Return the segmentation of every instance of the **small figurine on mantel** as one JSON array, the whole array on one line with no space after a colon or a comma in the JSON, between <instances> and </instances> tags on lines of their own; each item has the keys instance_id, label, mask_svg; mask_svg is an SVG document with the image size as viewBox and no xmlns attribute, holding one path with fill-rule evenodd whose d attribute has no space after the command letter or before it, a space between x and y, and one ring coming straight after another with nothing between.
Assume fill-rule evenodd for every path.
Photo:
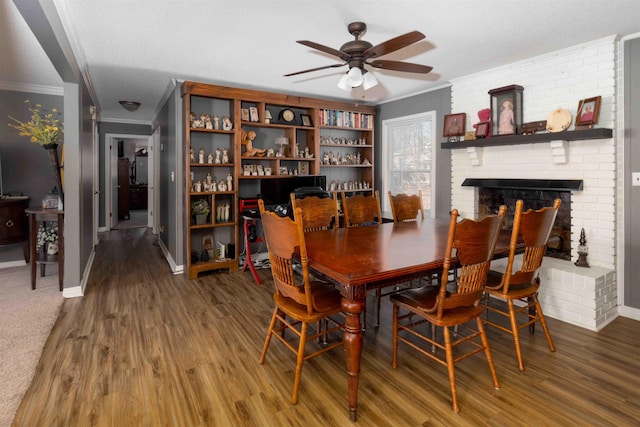
<instances>
[{"instance_id":1,"label":"small figurine on mantel","mask_svg":"<svg viewBox=\"0 0 640 427\"><path fill-rule=\"evenodd\" d=\"M577 251L579 257L575 264L577 266L590 268L589 264L587 260L588 251L588 247L586 245L586 240L585 231L583 227L581 230L579 244Z\"/></svg>"}]
</instances>

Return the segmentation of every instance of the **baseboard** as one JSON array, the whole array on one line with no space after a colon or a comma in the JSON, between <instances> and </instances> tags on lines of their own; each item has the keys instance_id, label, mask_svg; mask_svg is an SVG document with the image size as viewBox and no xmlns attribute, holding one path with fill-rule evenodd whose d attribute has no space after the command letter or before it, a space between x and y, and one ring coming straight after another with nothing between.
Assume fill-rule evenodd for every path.
<instances>
[{"instance_id":1,"label":"baseboard","mask_svg":"<svg viewBox=\"0 0 640 427\"><path fill-rule=\"evenodd\" d=\"M640 321L640 309L630 307L626 306L619 306L618 309L618 314L621 316L635 320L636 320Z\"/></svg>"},{"instance_id":2,"label":"baseboard","mask_svg":"<svg viewBox=\"0 0 640 427\"><path fill-rule=\"evenodd\" d=\"M178 275L184 273L184 265L177 265L166 247L163 242L159 237L157 242L166 260L169 265L171 270L175 274L173 275Z\"/></svg>"},{"instance_id":3,"label":"baseboard","mask_svg":"<svg viewBox=\"0 0 640 427\"><path fill-rule=\"evenodd\" d=\"M0 262L0 269L15 267L18 267L27 265L27 263L23 260L18 260L14 261Z\"/></svg>"}]
</instances>

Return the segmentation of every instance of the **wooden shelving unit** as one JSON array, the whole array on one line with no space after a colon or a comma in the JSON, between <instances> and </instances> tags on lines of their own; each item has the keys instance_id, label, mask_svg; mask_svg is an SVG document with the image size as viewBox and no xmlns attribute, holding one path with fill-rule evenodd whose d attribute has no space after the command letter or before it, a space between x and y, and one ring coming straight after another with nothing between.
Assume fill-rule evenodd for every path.
<instances>
[{"instance_id":1,"label":"wooden shelving unit","mask_svg":"<svg viewBox=\"0 0 640 427\"><path fill-rule=\"evenodd\" d=\"M187 81L182 85L185 131L184 139L185 171L185 212L188 277L192 278L205 271L221 269L238 270L239 228L238 196L241 185L248 189L259 180L307 175L326 175L328 188L334 183L334 191L371 192L373 188L375 107L260 91L227 87ZM201 114L217 115L222 128L222 117L229 117L233 125L232 130L197 128L190 127L190 112ZM208 172L219 181L228 174L232 175L233 191L194 191L194 183L205 179ZM233 250L224 260L216 259L216 254L207 261L202 261L203 239L213 237L214 244L222 243ZM191 211L191 203L198 199L206 199L212 208L205 224L196 224ZM257 133L252 146L265 150L264 156L246 156L241 134L252 131ZM227 148L229 161L224 163L210 163L207 155L217 149ZM330 151L343 159L350 158L336 165L322 164L322 154ZM216 221L216 207L222 205L230 204L228 221ZM275 139L286 137L288 143L281 156ZM341 112L340 126L326 120L333 112ZM197 156L201 147L205 152L205 163L200 163ZM282 113L286 110L293 112L293 120L286 121ZM272 175L257 175L258 170L264 173L268 167ZM321 143L331 137L340 143ZM195 161L191 161L190 155L192 146L195 153ZM273 154L267 155L267 150L273 150ZM347 141L360 141L356 145Z\"/></svg>"}]
</instances>

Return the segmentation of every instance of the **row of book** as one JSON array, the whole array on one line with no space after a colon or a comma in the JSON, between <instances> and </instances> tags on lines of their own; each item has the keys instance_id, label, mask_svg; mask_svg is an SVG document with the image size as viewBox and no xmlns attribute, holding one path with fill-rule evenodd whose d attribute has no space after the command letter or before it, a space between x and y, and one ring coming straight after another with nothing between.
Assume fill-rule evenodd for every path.
<instances>
[{"instance_id":1,"label":"row of book","mask_svg":"<svg viewBox=\"0 0 640 427\"><path fill-rule=\"evenodd\" d=\"M338 110L320 110L320 124L323 126L331 126L366 129L373 129L374 125L374 117L370 114Z\"/></svg>"}]
</instances>

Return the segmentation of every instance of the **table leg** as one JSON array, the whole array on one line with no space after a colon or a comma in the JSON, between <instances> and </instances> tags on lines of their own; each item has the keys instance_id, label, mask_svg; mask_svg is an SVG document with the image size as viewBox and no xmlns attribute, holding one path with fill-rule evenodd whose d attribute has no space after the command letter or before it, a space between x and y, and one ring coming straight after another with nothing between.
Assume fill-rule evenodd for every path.
<instances>
[{"instance_id":1,"label":"table leg","mask_svg":"<svg viewBox=\"0 0 640 427\"><path fill-rule=\"evenodd\" d=\"M36 236L36 221L35 214L30 214L30 248L31 256L30 254L31 274L31 283L32 291L36 289Z\"/></svg>"},{"instance_id":2,"label":"table leg","mask_svg":"<svg viewBox=\"0 0 640 427\"><path fill-rule=\"evenodd\" d=\"M346 321L344 333L344 342L348 380L349 406L350 418L353 423L357 418L357 402L359 378L363 339L362 327L360 320L360 315L364 306L364 300L352 301L343 297L342 302L342 307L346 316Z\"/></svg>"}]
</instances>

